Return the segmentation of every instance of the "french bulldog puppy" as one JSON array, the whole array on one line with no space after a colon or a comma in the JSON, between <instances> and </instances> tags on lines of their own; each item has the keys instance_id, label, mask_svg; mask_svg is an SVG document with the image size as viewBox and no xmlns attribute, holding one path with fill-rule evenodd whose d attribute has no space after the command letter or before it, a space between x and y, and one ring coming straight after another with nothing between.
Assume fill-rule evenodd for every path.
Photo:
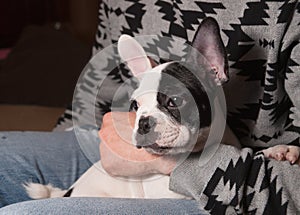
<instances>
[{"instance_id":1,"label":"french bulldog puppy","mask_svg":"<svg viewBox=\"0 0 300 215\"><path fill-rule=\"evenodd\" d=\"M212 122L212 115L214 98L209 98L207 91L212 90L209 86L219 86L228 81L228 63L225 48L221 38L218 23L212 18L206 18L201 23L192 42L193 50L201 54L193 54L192 50L188 64L172 61L152 67L150 60L141 46L135 39L127 35L122 35L118 42L118 51L120 55L139 82L139 86L133 93L131 97L131 109L137 113L132 137L132 144L139 148L143 148L150 153L162 156L166 154L175 155L202 151L209 134ZM35 199L58 197L74 197L79 196L102 197L141 198L187 198L168 189L169 176L158 174L133 180L127 180L113 177L106 173L100 161L95 164L68 190L62 190L51 185L44 185L33 183L27 183L25 187L29 196ZM227 125L224 131L222 143L240 147L239 142ZM275 152L269 149L263 152L270 158Z\"/></svg>"}]
</instances>

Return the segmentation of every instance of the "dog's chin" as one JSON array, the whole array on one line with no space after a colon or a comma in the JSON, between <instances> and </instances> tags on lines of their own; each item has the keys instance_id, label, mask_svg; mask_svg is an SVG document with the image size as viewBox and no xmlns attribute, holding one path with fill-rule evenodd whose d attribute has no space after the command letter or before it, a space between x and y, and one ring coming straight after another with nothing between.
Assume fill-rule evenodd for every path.
<instances>
[{"instance_id":1,"label":"dog's chin","mask_svg":"<svg viewBox=\"0 0 300 215\"><path fill-rule=\"evenodd\" d=\"M176 154L176 147L174 142L164 141L162 141L162 140L152 136L137 136L139 137L135 139L135 143L133 144L135 145L139 148L143 148L144 149L148 152L152 154L160 155L171 154Z\"/></svg>"},{"instance_id":2,"label":"dog's chin","mask_svg":"<svg viewBox=\"0 0 300 215\"><path fill-rule=\"evenodd\" d=\"M159 146L158 144L154 143L154 144L147 146L142 147L148 152L152 154L161 155L177 155L187 153L193 152L192 151L190 146L188 150L187 148L189 147L167 147Z\"/></svg>"},{"instance_id":3,"label":"dog's chin","mask_svg":"<svg viewBox=\"0 0 300 215\"><path fill-rule=\"evenodd\" d=\"M172 146L161 145L155 142L156 143L149 144L145 146L140 147L144 149L148 152L152 154L161 155L175 155L184 153L191 152L193 147L187 144L186 144L179 146L176 145Z\"/></svg>"},{"instance_id":4,"label":"dog's chin","mask_svg":"<svg viewBox=\"0 0 300 215\"><path fill-rule=\"evenodd\" d=\"M170 147L160 146L156 143L153 143L153 144L145 146L142 147L148 152L152 154L161 155L170 154L170 151L172 151L172 148Z\"/></svg>"},{"instance_id":5,"label":"dog's chin","mask_svg":"<svg viewBox=\"0 0 300 215\"><path fill-rule=\"evenodd\" d=\"M144 135L140 135L135 132L133 134L133 144L140 147L144 148L148 152L152 154L161 155L173 155L180 154L192 151L195 141L193 141L191 133L191 129L184 126L181 126L176 129L169 129L168 132L161 133L157 132L151 133Z\"/></svg>"},{"instance_id":6,"label":"dog's chin","mask_svg":"<svg viewBox=\"0 0 300 215\"><path fill-rule=\"evenodd\" d=\"M144 138L142 142L140 138L140 140L135 142L134 144L136 147L145 149L148 153L159 155L169 154L173 151L173 147L163 145L159 145L155 140L150 141L149 139L145 138ZM139 144L139 142L145 143L145 142L149 143L147 145L143 144Z\"/></svg>"}]
</instances>

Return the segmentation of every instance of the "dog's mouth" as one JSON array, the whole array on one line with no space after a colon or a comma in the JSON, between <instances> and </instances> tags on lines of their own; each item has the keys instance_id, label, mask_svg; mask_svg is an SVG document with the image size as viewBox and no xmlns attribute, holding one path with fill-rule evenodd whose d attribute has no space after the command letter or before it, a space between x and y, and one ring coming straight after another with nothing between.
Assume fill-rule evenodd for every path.
<instances>
[{"instance_id":1,"label":"dog's mouth","mask_svg":"<svg viewBox=\"0 0 300 215\"><path fill-rule=\"evenodd\" d=\"M172 147L161 146L156 143L152 143L154 144L150 144L145 146L141 146L137 145L136 147L140 149L141 148L143 148L150 153L157 154L164 154L168 152L170 150L171 150Z\"/></svg>"}]
</instances>

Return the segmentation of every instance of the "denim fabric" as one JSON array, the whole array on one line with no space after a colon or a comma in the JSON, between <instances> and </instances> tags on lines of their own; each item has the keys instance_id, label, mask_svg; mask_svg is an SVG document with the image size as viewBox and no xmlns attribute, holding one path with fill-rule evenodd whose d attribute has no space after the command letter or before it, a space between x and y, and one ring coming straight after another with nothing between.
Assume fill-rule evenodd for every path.
<instances>
[{"instance_id":1,"label":"denim fabric","mask_svg":"<svg viewBox=\"0 0 300 215\"><path fill-rule=\"evenodd\" d=\"M185 215L183 214L195 215L202 214L197 205L198 205L196 201L192 200L164 199L148 200L139 199L95 198L75 198L59 198L25 202L11 205L0 209L0 215L42 215L46 214L65 215L72 215L101 214L105 215L110 214L118 215L131 214L135 214L139 215L143 214L147 214L151 215L160 214Z\"/></svg>"},{"instance_id":2,"label":"denim fabric","mask_svg":"<svg viewBox=\"0 0 300 215\"><path fill-rule=\"evenodd\" d=\"M29 199L22 185L24 182L34 182L46 184L49 183L61 188L66 189L75 182L77 178L87 170L92 164L89 160L83 153L75 135L73 131L67 132L0 132L0 207L10 204L22 201L29 200ZM90 134L92 140L96 141L95 137ZM85 132L86 137L89 132Z\"/></svg>"}]
</instances>

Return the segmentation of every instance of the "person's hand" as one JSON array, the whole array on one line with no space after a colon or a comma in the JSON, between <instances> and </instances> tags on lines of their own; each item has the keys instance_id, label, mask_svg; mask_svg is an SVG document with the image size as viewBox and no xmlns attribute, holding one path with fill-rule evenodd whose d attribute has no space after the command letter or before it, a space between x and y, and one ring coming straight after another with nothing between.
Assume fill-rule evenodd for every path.
<instances>
[{"instance_id":1,"label":"person's hand","mask_svg":"<svg viewBox=\"0 0 300 215\"><path fill-rule=\"evenodd\" d=\"M110 174L114 176L140 176L155 173L170 174L176 164L176 160L172 157L168 156L161 156L150 154L143 149L139 149L131 144L132 132L135 119L135 113L127 112L111 112L104 115L102 127L99 134L101 140L100 147L101 162L104 169Z\"/></svg>"}]
</instances>

